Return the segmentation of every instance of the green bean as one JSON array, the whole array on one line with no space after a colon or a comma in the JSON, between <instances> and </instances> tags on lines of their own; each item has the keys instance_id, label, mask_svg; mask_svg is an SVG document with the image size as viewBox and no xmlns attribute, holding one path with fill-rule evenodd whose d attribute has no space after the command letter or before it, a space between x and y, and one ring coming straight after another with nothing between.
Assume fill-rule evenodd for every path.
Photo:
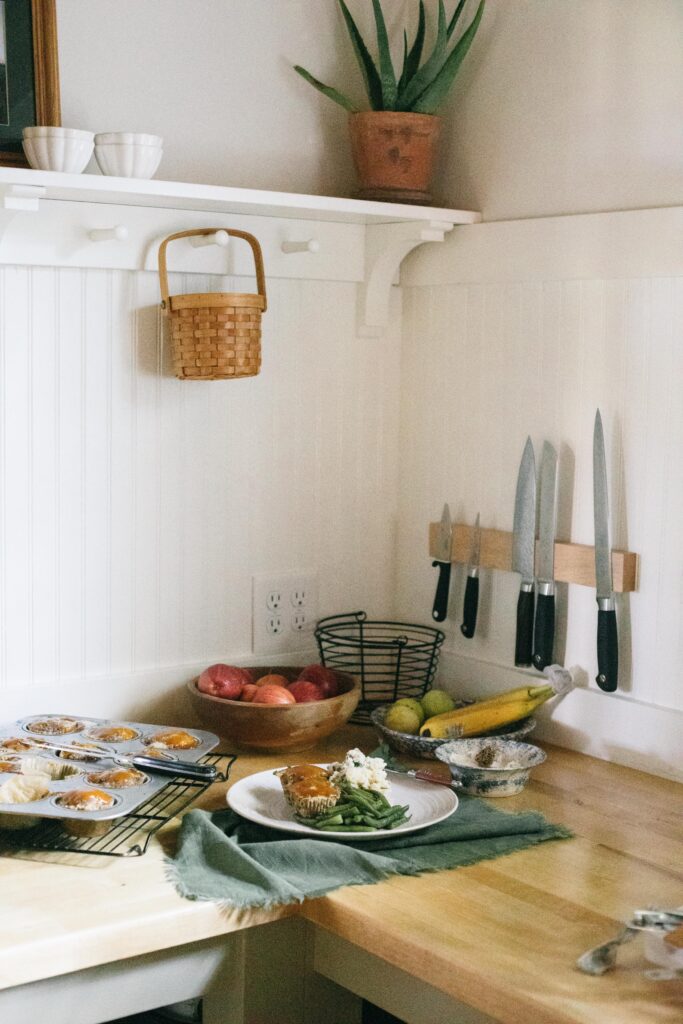
<instances>
[{"instance_id":1,"label":"green bean","mask_svg":"<svg viewBox=\"0 0 683 1024\"><path fill-rule=\"evenodd\" d=\"M324 826L320 827L320 831L349 832L371 832L377 830L372 826L354 825Z\"/></svg>"}]
</instances>

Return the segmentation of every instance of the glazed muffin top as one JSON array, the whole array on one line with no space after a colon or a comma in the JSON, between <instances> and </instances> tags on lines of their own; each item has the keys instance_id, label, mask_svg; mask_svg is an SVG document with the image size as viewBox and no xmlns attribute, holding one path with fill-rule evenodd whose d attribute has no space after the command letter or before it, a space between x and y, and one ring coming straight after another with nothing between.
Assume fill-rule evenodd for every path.
<instances>
[{"instance_id":1,"label":"glazed muffin top","mask_svg":"<svg viewBox=\"0 0 683 1024\"><path fill-rule=\"evenodd\" d=\"M105 755L99 754L88 754L86 751L98 749L97 744L93 743L73 741L70 746L84 750L82 754L71 751L59 751L58 756L68 760L78 760L86 762L95 762L101 759Z\"/></svg>"},{"instance_id":2,"label":"glazed muffin top","mask_svg":"<svg viewBox=\"0 0 683 1024\"><path fill-rule=\"evenodd\" d=\"M126 742L134 739L139 735L138 731L130 727L120 725L108 726L104 726L96 727L88 731L88 736L101 742L117 743Z\"/></svg>"},{"instance_id":3,"label":"glazed muffin top","mask_svg":"<svg viewBox=\"0 0 683 1024\"><path fill-rule=\"evenodd\" d=\"M48 735L63 735L70 734L81 731L84 727L82 722L67 716L56 716L43 719L39 719L29 723L27 727L31 732Z\"/></svg>"},{"instance_id":4,"label":"glazed muffin top","mask_svg":"<svg viewBox=\"0 0 683 1024\"><path fill-rule=\"evenodd\" d=\"M174 749L192 749L197 747L200 742L198 738L187 732L182 730L162 730L149 736L145 740L145 744L149 746L156 747Z\"/></svg>"},{"instance_id":5,"label":"glazed muffin top","mask_svg":"<svg viewBox=\"0 0 683 1024\"><path fill-rule=\"evenodd\" d=\"M75 810L86 811L97 811L110 807L114 803L114 799L112 795L98 789L90 790L75 790L65 793L58 798L58 803L62 806Z\"/></svg>"},{"instance_id":6,"label":"glazed muffin top","mask_svg":"<svg viewBox=\"0 0 683 1024\"><path fill-rule=\"evenodd\" d=\"M107 769L105 770L91 773L87 775L87 781L91 784L105 786L112 788L126 788L143 784L147 781L147 777L141 772L135 769Z\"/></svg>"},{"instance_id":7,"label":"glazed muffin top","mask_svg":"<svg viewBox=\"0 0 683 1024\"><path fill-rule=\"evenodd\" d=\"M28 751L34 747L34 743L30 740L16 737L7 737L3 739L0 739L0 748L4 750L23 751Z\"/></svg>"}]
</instances>

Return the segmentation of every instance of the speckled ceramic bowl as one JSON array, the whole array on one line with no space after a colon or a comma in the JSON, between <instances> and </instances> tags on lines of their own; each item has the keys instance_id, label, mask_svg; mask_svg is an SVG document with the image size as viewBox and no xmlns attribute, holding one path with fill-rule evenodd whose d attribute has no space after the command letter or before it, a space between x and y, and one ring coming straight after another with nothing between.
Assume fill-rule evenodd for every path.
<instances>
[{"instance_id":1,"label":"speckled ceramic bowl","mask_svg":"<svg viewBox=\"0 0 683 1024\"><path fill-rule=\"evenodd\" d=\"M545 761L546 755L540 748L527 743L496 737L452 740L443 743L436 751L436 758L448 765L454 785L462 792L477 796L500 797L515 795L521 791L528 781L530 770ZM486 765L487 756L494 759L490 767ZM480 766L476 762L480 757L483 762Z\"/></svg>"},{"instance_id":2,"label":"speckled ceramic bowl","mask_svg":"<svg viewBox=\"0 0 683 1024\"><path fill-rule=\"evenodd\" d=\"M400 732L387 728L384 724L384 717L390 705L383 705L373 710L370 716L371 721L379 737L397 752L415 758L436 760L436 750L449 741ZM518 739L526 735L534 729L536 723L534 718L530 716L507 727L503 727L486 735L493 735L510 739ZM457 706L465 706L473 702L469 701L461 701Z\"/></svg>"}]
</instances>

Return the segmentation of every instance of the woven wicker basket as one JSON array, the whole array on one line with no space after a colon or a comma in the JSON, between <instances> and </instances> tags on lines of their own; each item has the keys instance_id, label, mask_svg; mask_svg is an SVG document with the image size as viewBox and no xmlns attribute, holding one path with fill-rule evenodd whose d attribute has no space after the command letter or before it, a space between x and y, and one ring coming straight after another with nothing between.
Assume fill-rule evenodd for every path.
<instances>
[{"instance_id":1,"label":"woven wicker basket","mask_svg":"<svg viewBox=\"0 0 683 1024\"><path fill-rule=\"evenodd\" d=\"M161 243L158 258L162 308L170 319L172 351L175 376L181 379L206 380L228 379L258 375L261 364L261 315L267 307L263 261L259 242L251 234L237 230L206 228L174 233ZM258 293L199 293L169 296L166 251L169 242L186 237L212 234L219 230L226 230L229 235L246 240L251 247L254 258Z\"/></svg>"}]
</instances>

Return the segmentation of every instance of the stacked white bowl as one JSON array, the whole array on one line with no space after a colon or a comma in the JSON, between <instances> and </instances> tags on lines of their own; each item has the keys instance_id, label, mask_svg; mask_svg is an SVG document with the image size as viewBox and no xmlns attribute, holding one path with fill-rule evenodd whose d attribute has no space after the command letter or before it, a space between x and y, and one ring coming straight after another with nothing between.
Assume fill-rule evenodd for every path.
<instances>
[{"instance_id":1,"label":"stacked white bowl","mask_svg":"<svg viewBox=\"0 0 683 1024\"><path fill-rule=\"evenodd\" d=\"M139 178L151 178L157 170L163 151L163 139L159 136L142 133L120 132L95 134L95 158L102 173L106 175Z\"/></svg>"},{"instance_id":2,"label":"stacked white bowl","mask_svg":"<svg viewBox=\"0 0 683 1024\"><path fill-rule=\"evenodd\" d=\"M76 129L48 126L35 126L23 128L23 147L30 166L35 169L68 173L81 173L88 163L93 153L94 137L93 133Z\"/></svg>"}]
</instances>

